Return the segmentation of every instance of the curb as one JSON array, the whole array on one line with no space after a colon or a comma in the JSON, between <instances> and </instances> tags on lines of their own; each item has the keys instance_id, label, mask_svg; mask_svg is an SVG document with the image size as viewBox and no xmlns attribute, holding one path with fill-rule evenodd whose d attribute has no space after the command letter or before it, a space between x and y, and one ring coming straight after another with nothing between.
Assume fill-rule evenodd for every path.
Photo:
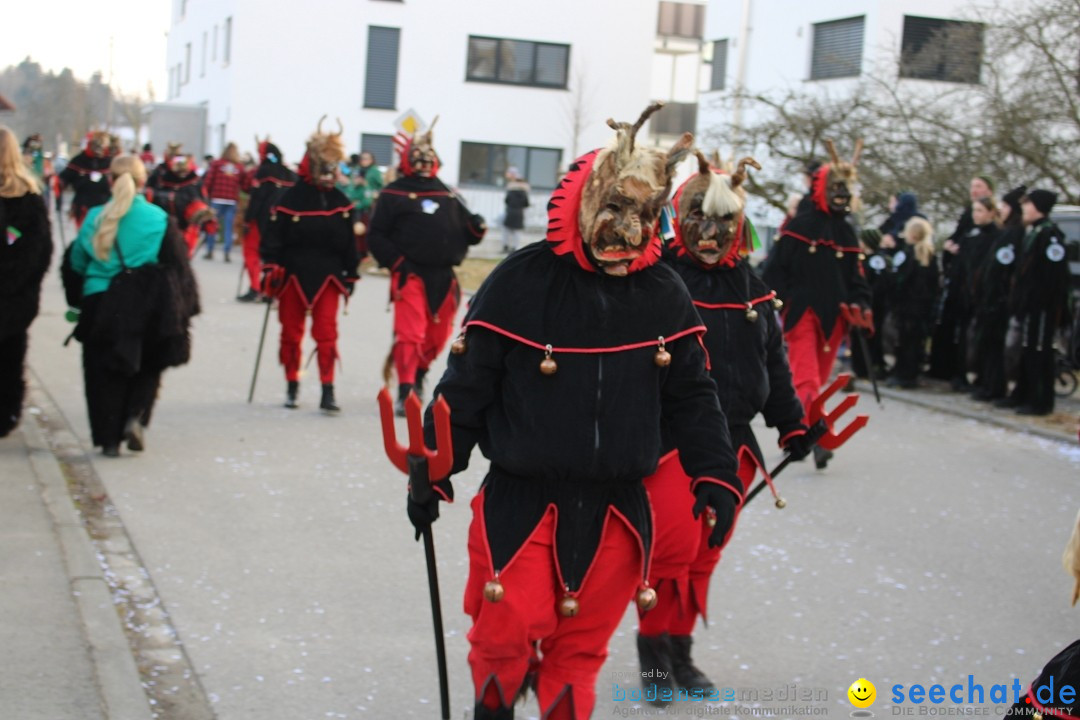
<instances>
[{"instance_id":1,"label":"curb","mask_svg":"<svg viewBox=\"0 0 1080 720\"><path fill-rule=\"evenodd\" d=\"M63 473L32 413L27 412L21 427L31 465L53 523L84 630L106 717L112 720L135 720L153 717L130 646L124 633L99 561L97 551L72 502Z\"/></svg>"},{"instance_id":2,"label":"curb","mask_svg":"<svg viewBox=\"0 0 1080 720\"><path fill-rule=\"evenodd\" d=\"M940 399L915 390L906 390L902 391L884 387L879 384L879 390L881 397L964 418L1018 432L1025 433L1053 441L1074 444L1077 440L1077 436L1006 417L992 410L977 412L947 398ZM855 387L859 392L873 399L873 387L868 381L856 378Z\"/></svg>"}]
</instances>

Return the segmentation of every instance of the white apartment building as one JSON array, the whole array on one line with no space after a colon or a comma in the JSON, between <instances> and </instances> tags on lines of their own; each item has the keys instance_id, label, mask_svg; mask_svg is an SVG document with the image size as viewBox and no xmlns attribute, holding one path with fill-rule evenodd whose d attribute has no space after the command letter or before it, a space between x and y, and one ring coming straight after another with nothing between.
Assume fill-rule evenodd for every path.
<instances>
[{"instance_id":1,"label":"white apartment building","mask_svg":"<svg viewBox=\"0 0 1080 720\"><path fill-rule=\"evenodd\" d=\"M560 173L575 156L606 143L612 135L605 119L634 120L654 95L650 86L660 4L655 0L548 0L544 3L497 0L353 0L347 3L322 0L172 0L172 22L168 42L168 102L207 107L206 148L216 155L229 140L252 152L256 136L270 135L290 162L301 159L305 140L325 113L329 129L341 118L348 152L371 150L381 165L390 164L395 121L411 110L428 124L438 115L435 137L444 181L461 187L473 208L491 219L501 212L503 175L507 166L519 167L536 193L527 224L544 226L544 204Z\"/></svg>"}]
</instances>

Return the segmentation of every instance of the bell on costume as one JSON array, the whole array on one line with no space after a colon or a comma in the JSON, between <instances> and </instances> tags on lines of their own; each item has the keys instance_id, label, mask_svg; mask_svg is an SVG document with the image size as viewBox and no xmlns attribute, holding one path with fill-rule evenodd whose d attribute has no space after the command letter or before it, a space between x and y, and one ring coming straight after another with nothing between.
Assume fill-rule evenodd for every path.
<instances>
[{"instance_id":1,"label":"bell on costume","mask_svg":"<svg viewBox=\"0 0 1080 720\"><path fill-rule=\"evenodd\" d=\"M558 602L558 610L561 616L566 617L574 617L580 612L580 603L576 598L568 594L567 594Z\"/></svg>"},{"instance_id":2,"label":"bell on costume","mask_svg":"<svg viewBox=\"0 0 1080 720\"><path fill-rule=\"evenodd\" d=\"M746 302L746 310L745 317L748 322L753 323L757 321L759 314L753 307L752 302Z\"/></svg>"},{"instance_id":3,"label":"bell on costume","mask_svg":"<svg viewBox=\"0 0 1080 720\"><path fill-rule=\"evenodd\" d=\"M671 361L671 354L666 349L665 344L665 340L663 336L658 336L658 349L654 356L654 362L659 367L666 367L670 365Z\"/></svg>"},{"instance_id":4,"label":"bell on costume","mask_svg":"<svg viewBox=\"0 0 1080 720\"><path fill-rule=\"evenodd\" d=\"M466 350L465 334L461 332L451 345L451 353L457 355L463 354Z\"/></svg>"},{"instance_id":5,"label":"bell on costume","mask_svg":"<svg viewBox=\"0 0 1080 720\"><path fill-rule=\"evenodd\" d=\"M497 573L494 578L485 584L483 590L483 594L486 600L492 603L498 603L504 598L505 590L499 578Z\"/></svg>"},{"instance_id":6,"label":"bell on costume","mask_svg":"<svg viewBox=\"0 0 1080 720\"><path fill-rule=\"evenodd\" d=\"M556 362L552 357L552 347L549 343L545 349L545 356L540 365L540 370L542 374L550 376L556 373L558 367Z\"/></svg>"}]
</instances>

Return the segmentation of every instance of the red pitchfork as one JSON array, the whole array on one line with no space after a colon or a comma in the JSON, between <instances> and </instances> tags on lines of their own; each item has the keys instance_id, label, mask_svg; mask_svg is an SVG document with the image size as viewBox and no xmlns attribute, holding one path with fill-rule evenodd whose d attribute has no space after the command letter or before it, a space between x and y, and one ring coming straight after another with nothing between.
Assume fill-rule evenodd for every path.
<instances>
[{"instance_id":1,"label":"red pitchfork","mask_svg":"<svg viewBox=\"0 0 1080 720\"><path fill-rule=\"evenodd\" d=\"M848 383L851 377L849 373L841 373L812 403L807 417L810 427L807 434L817 445L829 450L834 450L842 445L866 425L869 419L868 415L857 415L854 420L838 432L834 431L834 424L844 414L857 404L860 396L856 393L849 394L830 412L825 412L825 402ZM747 495L744 506L765 488L791 461L789 454L770 472L767 480L763 480ZM775 503L781 508L787 504L779 497Z\"/></svg>"},{"instance_id":2,"label":"red pitchfork","mask_svg":"<svg viewBox=\"0 0 1080 720\"><path fill-rule=\"evenodd\" d=\"M394 422L393 401L388 388L384 387L378 396L385 451L391 462L404 473L409 474L409 456L426 458L428 469L428 483L409 482L409 493L413 501L422 505L429 501L434 493L430 483L449 477L453 464L453 449L451 441L450 408L444 397L439 396L433 404L436 441L436 450L427 449L424 438L421 400L412 391L404 401L410 445L407 449L397 442ZM431 525L429 524L420 531L424 539L430 598L432 609L440 690L441 716L443 720L449 720L450 714L447 665L435 552Z\"/></svg>"}]
</instances>

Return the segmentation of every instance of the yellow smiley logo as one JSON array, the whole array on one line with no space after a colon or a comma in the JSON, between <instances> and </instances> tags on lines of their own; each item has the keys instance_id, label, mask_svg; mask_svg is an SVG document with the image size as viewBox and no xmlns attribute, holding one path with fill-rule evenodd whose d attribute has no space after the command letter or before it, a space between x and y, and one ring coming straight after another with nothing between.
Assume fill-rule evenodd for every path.
<instances>
[{"instance_id":1,"label":"yellow smiley logo","mask_svg":"<svg viewBox=\"0 0 1080 720\"><path fill-rule=\"evenodd\" d=\"M876 690L875 686L864 678L860 678L849 687L848 692L848 698L852 705L858 708L866 708L873 704L876 697Z\"/></svg>"}]
</instances>

